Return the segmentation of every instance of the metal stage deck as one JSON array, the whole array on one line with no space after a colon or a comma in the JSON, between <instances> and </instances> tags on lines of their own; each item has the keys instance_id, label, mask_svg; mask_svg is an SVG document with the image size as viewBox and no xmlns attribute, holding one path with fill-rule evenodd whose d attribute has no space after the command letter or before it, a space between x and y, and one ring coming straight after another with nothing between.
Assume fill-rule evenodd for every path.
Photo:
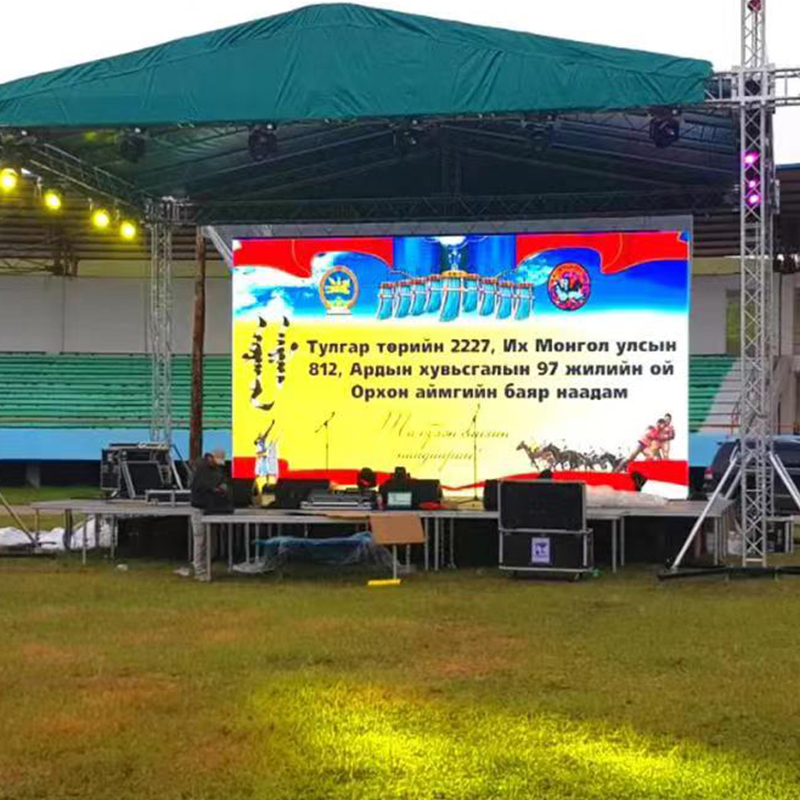
<instances>
[{"instance_id":1,"label":"metal stage deck","mask_svg":"<svg viewBox=\"0 0 800 800\"><path fill-rule=\"evenodd\" d=\"M283 534L284 527L301 526L306 537L311 525L340 525L359 526L366 523L371 513L357 510L321 512L317 511L262 509L256 507L236 510L233 514L211 515L204 516L210 559L214 537L227 536L228 568L232 567L234 536L241 536L249 559L251 542L264 536L263 525L267 537ZM80 500L59 500L31 504L36 511L62 511L65 516L65 528L71 530L75 513L109 520L112 526L111 555L115 557L119 518L182 517L187 520L187 541L190 561L192 548L192 531L190 521L196 512L190 506L147 503L143 501ZM625 563L625 521L633 519L668 518L696 521L705 507L704 501L671 501L663 507L587 507L587 517L590 522L608 523L611 535L611 558L612 572ZM498 520L498 511L466 509L418 510L425 532L423 551L424 569L437 571L443 566L455 567L456 522L471 520ZM712 529L714 555L717 562L725 555L724 535L734 507L731 501L719 499L708 514ZM82 549L84 564L87 556L87 542L84 534ZM373 512L388 515L409 512Z\"/></svg>"}]
</instances>

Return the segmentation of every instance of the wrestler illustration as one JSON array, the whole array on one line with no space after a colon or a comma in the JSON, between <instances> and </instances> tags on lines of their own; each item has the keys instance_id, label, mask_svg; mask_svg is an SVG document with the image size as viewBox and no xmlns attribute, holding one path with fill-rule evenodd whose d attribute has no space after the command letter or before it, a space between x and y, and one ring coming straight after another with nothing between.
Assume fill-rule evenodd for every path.
<instances>
[{"instance_id":1,"label":"wrestler illustration","mask_svg":"<svg viewBox=\"0 0 800 800\"><path fill-rule=\"evenodd\" d=\"M627 458L622 459L617 466L617 471L624 471L629 463L634 461L641 456L647 461L656 460L664 460L669 458L671 442L676 438L671 413L666 413L663 417L658 419L656 423L649 426L638 441L636 446Z\"/></svg>"}]
</instances>

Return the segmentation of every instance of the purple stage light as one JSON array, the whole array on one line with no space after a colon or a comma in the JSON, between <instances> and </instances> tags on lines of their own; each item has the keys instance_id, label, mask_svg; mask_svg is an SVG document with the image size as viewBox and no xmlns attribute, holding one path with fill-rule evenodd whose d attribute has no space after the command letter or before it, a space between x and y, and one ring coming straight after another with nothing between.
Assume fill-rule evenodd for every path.
<instances>
[{"instance_id":1,"label":"purple stage light","mask_svg":"<svg viewBox=\"0 0 800 800\"><path fill-rule=\"evenodd\" d=\"M757 189L758 185L758 181L754 179L750 179L747 184L749 190Z\"/></svg>"},{"instance_id":2,"label":"purple stage light","mask_svg":"<svg viewBox=\"0 0 800 800\"><path fill-rule=\"evenodd\" d=\"M759 155L757 151L749 151L744 154L743 160L746 167L752 166L758 161Z\"/></svg>"},{"instance_id":3,"label":"purple stage light","mask_svg":"<svg viewBox=\"0 0 800 800\"><path fill-rule=\"evenodd\" d=\"M747 197L747 204L752 207L759 205L761 201L761 194L756 191L752 191Z\"/></svg>"}]
</instances>

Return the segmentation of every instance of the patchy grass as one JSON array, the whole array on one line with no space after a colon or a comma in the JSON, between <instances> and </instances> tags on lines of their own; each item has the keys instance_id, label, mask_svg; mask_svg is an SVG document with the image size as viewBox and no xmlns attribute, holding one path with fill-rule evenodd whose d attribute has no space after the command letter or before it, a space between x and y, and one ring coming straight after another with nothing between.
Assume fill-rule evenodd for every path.
<instances>
[{"instance_id":1,"label":"patchy grass","mask_svg":"<svg viewBox=\"0 0 800 800\"><path fill-rule=\"evenodd\" d=\"M11 516L7 514L0 514L0 528L9 527L17 527L17 521ZM29 530L34 530L35 526L35 519L34 515L26 514L19 514L18 517ZM52 522L52 516L42 517L43 526L49 528L61 524L60 520L58 523Z\"/></svg>"},{"instance_id":2,"label":"patchy grass","mask_svg":"<svg viewBox=\"0 0 800 800\"><path fill-rule=\"evenodd\" d=\"M63 527L63 513L59 512L42 512L40 516L40 527L42 531L48 531L54 528ZM36 531L36 519L34 514L28 513L23 513L17 515L29 531ZM7 514L0 514L0 528L9 527L18 528L17 521L11 516ZM82 522L86 515L74 514L73 517L75 524Z\"/></svg>"},{"instance_id":3,"label":"patchy grass","mask_svg":"<svg viewBox=\"0 0 800 800\"><path fill-rule=\"evenodd\" d=\"M415 576L396 589L372 590L364 587L365 574L333 575L324 571L285 580L222 580L206 586L174 577L166 566L132 562L125 574L98 562L83 570L74 559L0 563L0 799L41 798L210 798L276 800L417 800L668 798L786 800L800 796L800 700L796 687L800 656L795 637L800 621L800 580L658 584L652 574L635 572L579 584L542 584L508 580L489 571Z\"/></svg>"},{"instance_id":4,"label":"patchy grass","mask_svg":"<svg viewBox=\"0 0 800 800\"><path fill-rule=\"evenodd\" d=\"M35 488L27 486L0 486L0 490L8 503L12 505L27 505L34 502L41 502L53 500L72 499L93 499L101 496L99 486L81 485L73 486L46 486L39 488Z\"/></svg>"},{"instance_id":5,"label":"patchy grass","mask_svg":"<svg viewBox=\"0 0 800 800\"><path fill-rule=\"evenodd\" d=\"M20 507L35 502L66 499L93 499L101 496L98 486L80 485L75 486L55 487L48 486L37 489L30 487L0 487L0 491L5 499L10 505ZM40 511L40 523L42 531L63 526L63 511ZM0 528L7 527L17 527L17 521L0 505ZM31 532L36 529L35 515L31 512L17 513L23 523ZM76 524L84 519L83 515L75 515Z\"/></svg>"}]
</instances>

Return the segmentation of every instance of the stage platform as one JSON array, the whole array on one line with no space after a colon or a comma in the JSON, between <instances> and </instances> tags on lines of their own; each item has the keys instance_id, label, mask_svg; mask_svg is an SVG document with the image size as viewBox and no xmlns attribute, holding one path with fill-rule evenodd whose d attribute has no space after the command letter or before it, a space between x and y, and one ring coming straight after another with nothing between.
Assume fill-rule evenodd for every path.
<instances>
[{"instance_id":1,"label":"stage platform","mask_svg":"<svg viewBox=\"0 0 800 800\"><path fill-rule=\"evenodd\" d=\"M203 519L209 546L207 550L211 559L213 542L223 543L229 569L233 567L234 542L240 542L249 560L254 539L282 535L285 528L302 528L302 535L307 536L311 526L345 525L357 529L367 526L370 512L355 510L320 511L286 510L253 507L238 509L232 514L205 515ZM192 541L191 519L197 512L189 506L152 503L126 500L58 500L31 504L34 510L65 513L65 528L72 530L74 514L79 514L107 520L111 523L111 556L115 558L119 520L126 518L185 518L187 523L187 551L191 561ZM587 506L588 523L600 523L609 525L611 544L611 567L613 572L626 563L626 524L636 520L684 520L693 524L705 507L704 501L670 501L665 506L631 507ZM414 511L422 520L425 536L422 555L424 570L456 567L457 522L462 521L492 521L498 519L498 512L471 508ZM733 513L733 503L719 498L706 516L711 526L714 561L719 562L725 555L725 538ZM81 548L84 562L88 554L85 535ZM410 513L384 511L371 513L386 515Z\"/></svg>"}]
</instances>

